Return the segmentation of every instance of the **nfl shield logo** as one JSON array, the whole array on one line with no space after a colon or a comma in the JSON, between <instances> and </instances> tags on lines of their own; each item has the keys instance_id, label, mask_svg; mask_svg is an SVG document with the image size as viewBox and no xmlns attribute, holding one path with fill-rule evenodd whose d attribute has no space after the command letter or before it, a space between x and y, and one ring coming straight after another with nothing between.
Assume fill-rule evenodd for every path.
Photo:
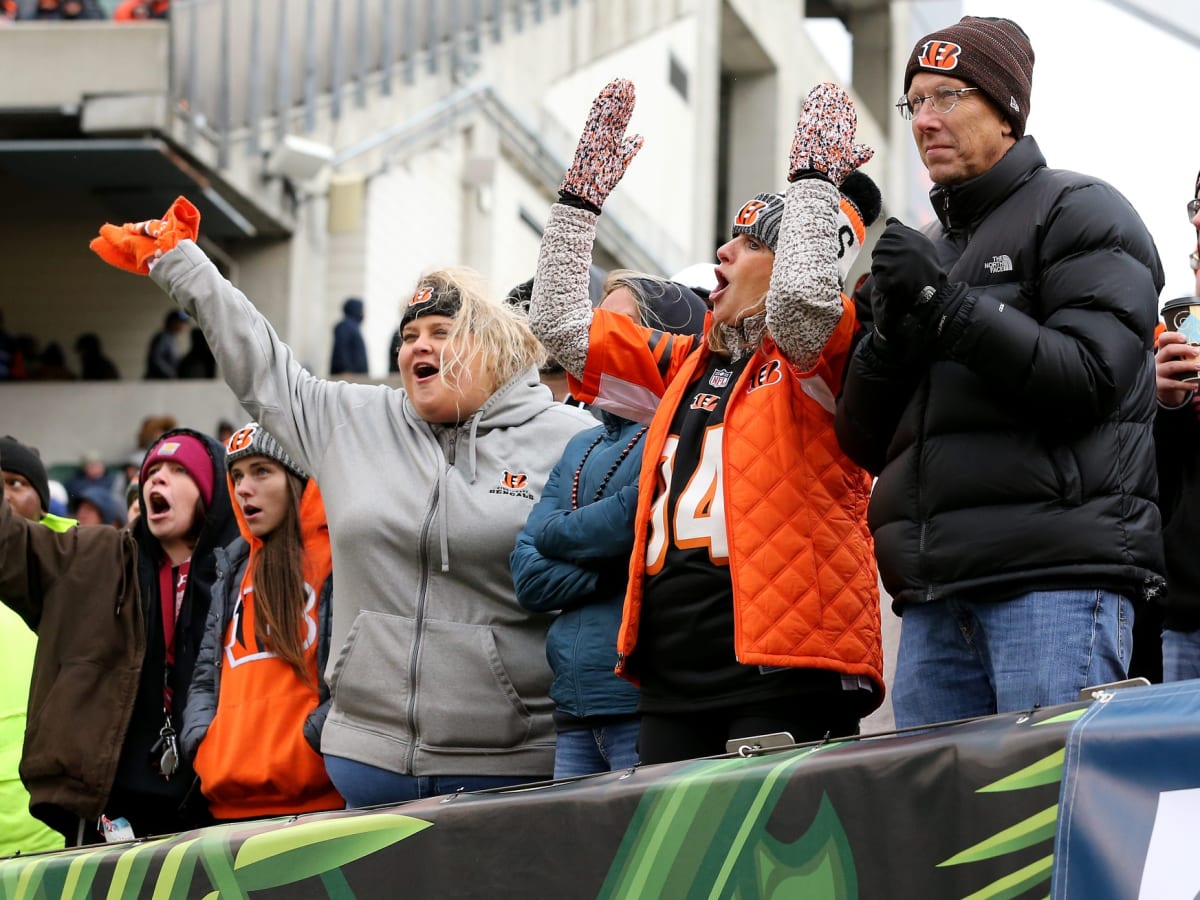
<instances>
[{"instance_id":1,"label":"nfl shield logo","mask_svg":"<svg viewBox=\"0 0 1200 900\"><path fill-rule=\"evenodd\" d=\"M717 388L722 388L728 385L732 375L732 371L719 368L717 368L710 377L709 382L710 386Z\"/></svg>"}]
</instances>

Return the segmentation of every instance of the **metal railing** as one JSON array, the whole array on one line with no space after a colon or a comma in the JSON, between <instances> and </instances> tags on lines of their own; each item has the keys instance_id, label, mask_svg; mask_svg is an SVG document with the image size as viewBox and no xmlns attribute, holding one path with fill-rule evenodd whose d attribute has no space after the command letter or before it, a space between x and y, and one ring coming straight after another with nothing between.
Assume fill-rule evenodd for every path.
<instances>
[{"instance_id":1,"label":"metal railing","mask_svg":"<svg viewBox=\"0 0 1200 900\"><path fill-rule=\"evenodd\" d=\"M347 102L364 109L372 92L388 97L399 85L413 85L422 74L469 75L487 42L495 43L578 4L579 0L174 0L171 21L170 103L183 124L188 145L202 138L216 147L218 167L228 166L234 146L241 143L248 155L260 154L288 134L312 134L323 113L335 122L345 114Z\"/></svg>"}]
</instances>

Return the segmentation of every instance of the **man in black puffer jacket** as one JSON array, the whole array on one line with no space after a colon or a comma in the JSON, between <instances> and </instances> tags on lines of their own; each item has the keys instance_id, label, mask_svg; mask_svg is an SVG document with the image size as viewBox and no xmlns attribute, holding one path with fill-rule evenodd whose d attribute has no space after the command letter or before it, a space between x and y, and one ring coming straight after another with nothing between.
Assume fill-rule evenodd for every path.
<instances>
[{"instance_id":1,"label":"man in black puffer jacket","mask_svg":"<svg viewBox=\"0 0 1200 900\"><path fill-rule=\"evenodd\" d=\"M1033 137L1024 136L1034 57L1027 35L1010 20L968 17L918 41L908 63L899 110L912 121L915 141L934 184L931 199L939 221L927 236L890 219L873 252L872 276L859 295L870 300L874 323L855 352L838 407L838 436L847 454L879 477L868 512L882 579L904 619L893 692L896 724L903 727L1071 701L1082 687L1126 677L1130 657L1133 605L1160 593L1164 583L1152 430L1155 382L1152 343L1163 276L1156 249L1138 214L1113 187L1085 175L1048 168Z\"/></svg>"}]
</instances>

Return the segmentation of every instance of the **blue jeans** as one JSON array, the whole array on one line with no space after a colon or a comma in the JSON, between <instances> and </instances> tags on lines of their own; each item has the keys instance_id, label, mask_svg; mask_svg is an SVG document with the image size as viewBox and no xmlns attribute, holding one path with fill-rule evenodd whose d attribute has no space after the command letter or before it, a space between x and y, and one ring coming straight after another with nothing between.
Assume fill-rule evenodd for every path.
<instances>
[{"instance_id":1,"label":"blue jeans","mask_svg":"<svg viewBox=\"0 0 1200 900\"><path fill-rule=\"evenodd\" d=\"M489 776L455 775L416 776L401 774L341 757L326 755L324 759L328 776L350 809L383 804L391 804L464 791L476 791L507 787L546 779L542 776Z\"/></svg>"},{"instance_id":2,"label":"blue jeans","mask_svg":"<svg viewBox=\"0 0 1200 900\"><path fill-rule=\"evenodd\" d=\"M1200 678L1200 629L1191 631L1178 631L1165 628L1162 633L1163 663L1163 681L1168 682Z\"/></svg>"},{"instance_id":3,"label":"blue jeans","mask_svg":"<svg viewBox=\"0 0 1200 900\"><path fill-rule=\"evenodd\" d=\"M554 772L554 778L558 779L628 769L638 764L637 744L640 722L636 716L600 727L564 731L557 733Z\"/></svg>"},{"instance_id":4,"label":"blue jeans","mask_svg":"<svg viewBox=\"0 0 1200 900\"><path fill-rule=\"evenodd\" d=\"M896 727L910 727L1076 701L1081 688L1126 678L1132 647L1133 606L1129 598L1101 589L1037 591L1002 601L958 601L953 599L905 607L892 694Z\"/></svg>"}]
</instances>

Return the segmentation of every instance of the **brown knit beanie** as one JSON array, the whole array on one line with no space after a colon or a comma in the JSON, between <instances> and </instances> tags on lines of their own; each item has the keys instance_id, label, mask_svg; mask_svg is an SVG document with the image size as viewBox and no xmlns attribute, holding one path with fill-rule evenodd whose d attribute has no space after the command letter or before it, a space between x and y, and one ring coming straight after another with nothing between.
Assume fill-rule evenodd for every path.
<instances>
[{"instance_id":1,"label":"brown knit beanie","mask_svg":"<svg viewBox=\"0 0 1200 900\"><path fill-rule=\"evenodd\" d=\"M917 71L929 71L960 79L977 87L995 103L1012 125L1014 138L1023 137L1029 111L1034 55L1028 36L1015 22L1004 18L966 16L956 24L929 34L918 40L914 47L905 71L904 90L906 94Z\"/></svg>"}]
</instances>

